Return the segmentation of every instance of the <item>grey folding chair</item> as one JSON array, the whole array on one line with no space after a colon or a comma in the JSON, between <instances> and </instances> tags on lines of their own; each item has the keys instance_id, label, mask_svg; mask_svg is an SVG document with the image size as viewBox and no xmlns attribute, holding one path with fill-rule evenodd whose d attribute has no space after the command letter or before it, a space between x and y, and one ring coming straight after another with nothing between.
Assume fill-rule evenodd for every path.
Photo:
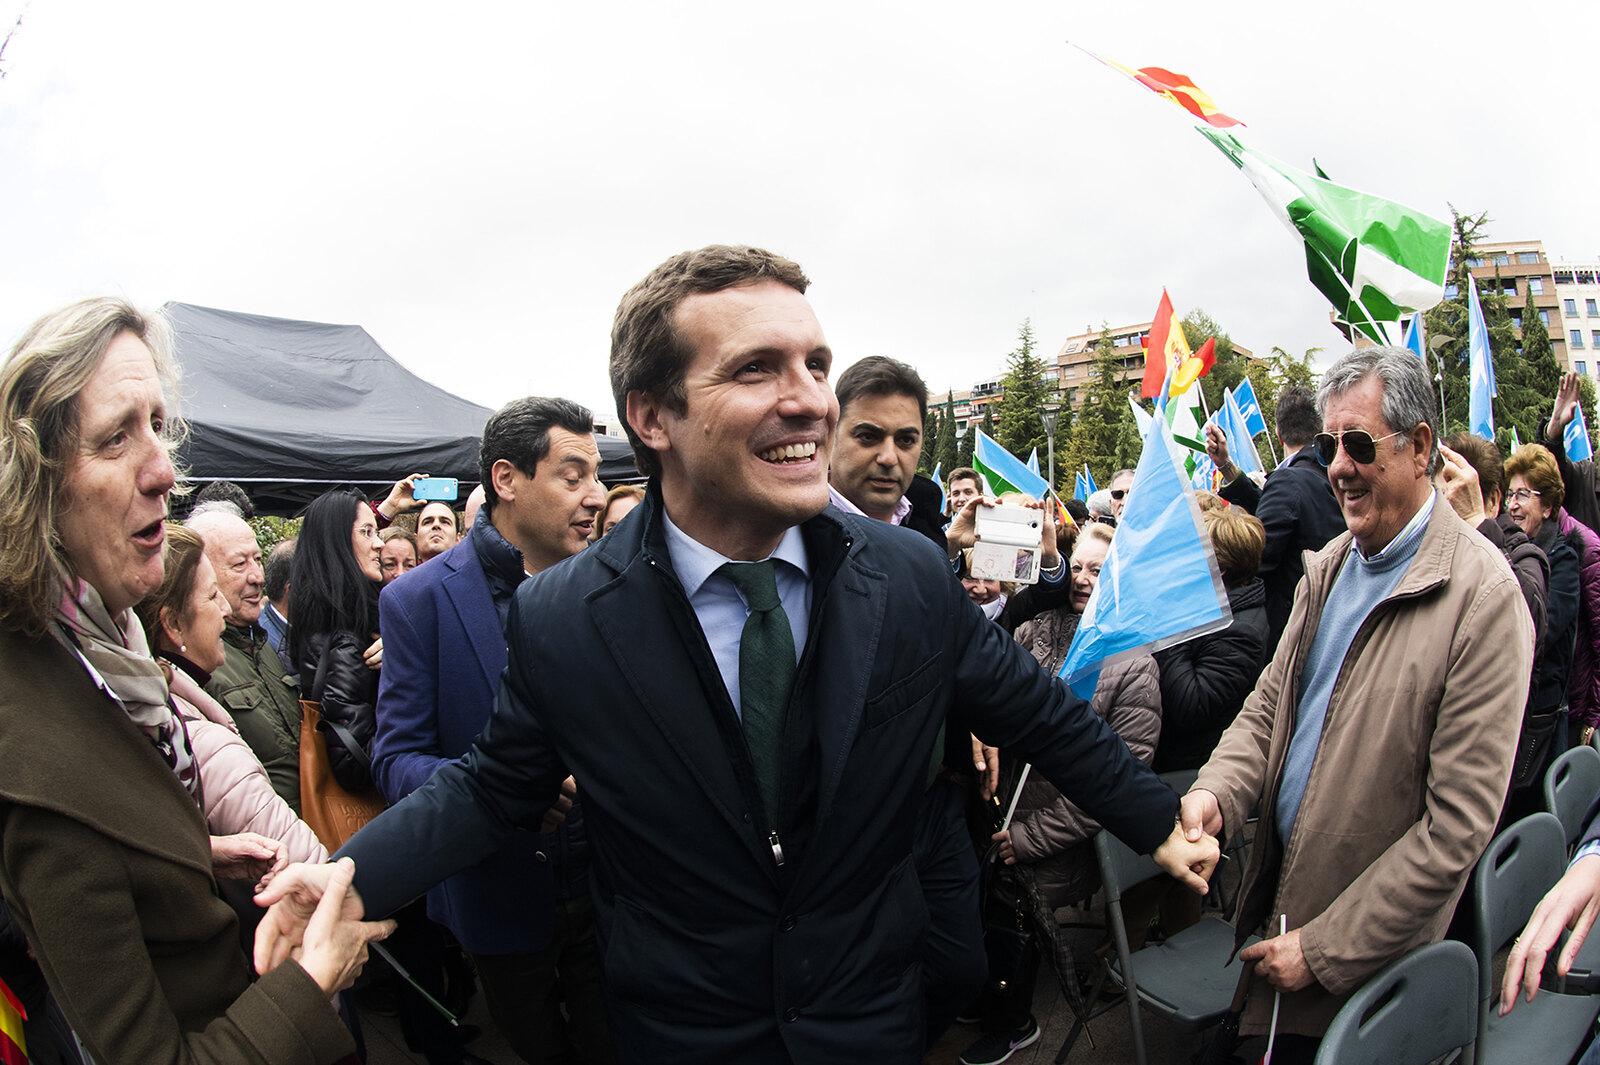
<instances>
[{"instance_id":1,"label":"grey folding chair","mask_svg":"<svg viewBox=\"0 0 1600 1065\"><path fill-rule=\"evenodd\" d=\"M1461 942L1445 941L1418 948L1374 975L1345 1003L1328 1028L1317 1053L1316 1065L1425 1065L1474 1043L1477 1027L1477 962L1470 948Z\"/></svg>"},{"instance_id":2,"label":"grey folding chair","mask_svg":"<svg viewBox=\"0 0 1600 1065\"><path fill-rule=\"evenodd\" d=\"M1492 841L1472 874L1473 949L1478 965L1476 1061L1481 1065L1536 1062L1566 1062L1593 1031L1596 1016L1600 1014L1600 997L1564 995L1550 989L1542 990L1532 1003L1519 1000L1510 1014L1499 1017L1493 961L1496 953L1521 932L1538 903L1565 871L1566 853L1561 824L1552 813L1537 813L1512 824Z\"/></svg>"},{"instance_id":3,"label":"grey folding chair","mask_svg":"<svg viewBox=\"0 0 1600 1065\"><path fill-rule=\"evenodd\" d=\"M1223 920L1211 915L1163 942L1131 953L1121 901L1124 893L1136 885L1165 874L1151 857L1138 855L1103 829L1094 836L1094 847L1105 892L1107 916L1116 956L1108 965L1089 1000L1093 1004L1108 977L1120 983L1126 991L1136 1063L1147 1065L1140 1005L1170 1018L1187 1029L1197 1030L1215 1023L1226 1013L1238 981L1240 962L1232 957L1235 930ZM1056 1058L1057 1065L1064 1062L1087 1020L1105 1010L1076 1020Z\"/></svg>"},{"instance_id":4,"label":"grey folding chair","mask_svg":"<svg viewBox=\"0 0 1600 1065\"><path fill-rule=\"evenodd\" d=\"M1600 792L1600 752L1587 744L1567 751L1553 762L1543 781L1543 790L1546 810L1555 815L1563 828L1566 848L1571 848L1581 836L1585 827L1583 818Z\"/></svg>"}]
</instances>

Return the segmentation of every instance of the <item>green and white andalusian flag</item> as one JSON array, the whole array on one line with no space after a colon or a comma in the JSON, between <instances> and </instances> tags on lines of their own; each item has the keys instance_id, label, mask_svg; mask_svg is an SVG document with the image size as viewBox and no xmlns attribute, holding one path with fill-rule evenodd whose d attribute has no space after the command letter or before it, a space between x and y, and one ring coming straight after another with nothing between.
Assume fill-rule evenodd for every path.
<instances>
[{"instance_id":1,"label":"green and white andalusian flag","mask_svg":"<svg viewBox=\"0 0 1600 1065\"><path fill-rule=\"evenodd\" d=\"M1299 170L1247 146L1230 133L1199 126L1195 127L1245 172L1277 216L1304 241L1308 272L1312 284L1332 303L1339 318L1379 343L1392 343L1386 327L1406 314L1430 309L1442 300L1452 232L1449 224L1398 203L1345 187Z\"/></svg>"}]
</instances>

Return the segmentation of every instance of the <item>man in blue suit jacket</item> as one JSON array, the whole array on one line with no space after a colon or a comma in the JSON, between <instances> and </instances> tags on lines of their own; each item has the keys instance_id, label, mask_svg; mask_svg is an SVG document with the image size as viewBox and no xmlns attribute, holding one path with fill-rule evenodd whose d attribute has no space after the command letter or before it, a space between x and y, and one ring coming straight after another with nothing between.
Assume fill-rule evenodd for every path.
<instances>
[{"instance_id":1,"label":"man in blue suit jacket","mask_svg":"<svg viewBox=\"0 0 1600 1065\"><path fill-rule=\"evenodd\" d=\"M1201 892L1217 858L1214 839L1190 843L1175 829L1178 801L1108 727L968 600L940 551L920 534L829 509L826 462L839 411L827 378L833 362L795 263L755 248L714 246L670 258L624 296L613 331L611 381L642 468L653 477L647 500L594 548L522 584L508 619L510 655L494 716L466 756L366 827L346 848L365 910L375 917L498 846L517 827L537 820L569 772L578 780L591 840L608 1003L620 1061L646 1063L919 1063L923 1048L921 946L928 924L911 850L935 738L948 712L988 743L1013 749L1103 825ZM302 936L331 867L293 866L260 896L272 908L257 939L257 964L269 967Z\"/></svg>"},{"instance_id":2,"label":"man in blue suit jacket","mask_svg":"<svg viewBox=\"0 0 1600 1065\"><path fill-rule=\"evenodd\" d=\"M512 402L488 419L480 448L480 476L492 490L467 537L425 567L419 567L387 586L379 602L386 663L380 684L373 754L373 776L390 803L397 803L427 782L439 767L464 754L487 723L507 658L504 625L511 599L524 578L584 549L604 496L591 412L571 401L530 397ZM547 814L540 833L519 829L488 858L436 885L429 893L428 915L448 928L475 960L492 1016L511 1045L526 1062L602 1063L613 1059L599 988L599 965L580 805Z\"/></svg>"}]
</instances>

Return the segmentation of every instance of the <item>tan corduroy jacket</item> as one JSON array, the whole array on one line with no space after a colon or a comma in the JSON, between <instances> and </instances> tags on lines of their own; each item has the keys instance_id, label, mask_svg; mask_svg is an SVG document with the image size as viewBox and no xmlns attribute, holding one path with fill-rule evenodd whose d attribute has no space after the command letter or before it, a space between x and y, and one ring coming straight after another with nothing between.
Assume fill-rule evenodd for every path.
<instances>
[{"instance_id":1,"label":"tan corduroy jacket","mask_svg":"<svg viewBox=\"0 0 1600 1065\"><path fill-rule=\"evenodd\" d=\"M1235 832L1254 811L1261 817L1245 869L1238 920L1239 935L1260 931L1286 913L1289 930L1298 929L1314 985L1283 997L1280 1031L1320 1036L1345 998L1381 967L1415 947L1441 938L1476 860L1491 838L1506 790L1528 688L1534 639L1530 616L1503 556L1439 499L1416 555L1397 587L1362 624L1333 690L1318 751L1287 850L1278 838L1273 815L1288 744L1295 728L1299 681L1320 617L1353 540L1347 532L1308 558L1286 631L1267 670L1199 776L1195 789L1213 791L1221 804L1225 832ZM1245 1033L1266 1031L1273 989L1258 981L1243 1023Z\"/></svg>"},{"instance_id":2,"label":"tan corduroy jacket","mask_svg":"<svg viewBox=\"0 0 1600 1065\"><path fill-rule=\"evenodd\" d=\"M66 647L51 637L34 640L0 634L0 817L0 889L70 1023L97 1062L325 1065L354 1052L353 1040L325 995L297 962L287 962L252 984L236 917L215 890L206 825L200 810L147 738L105 694Z\"/></svg>"}]
</instances>

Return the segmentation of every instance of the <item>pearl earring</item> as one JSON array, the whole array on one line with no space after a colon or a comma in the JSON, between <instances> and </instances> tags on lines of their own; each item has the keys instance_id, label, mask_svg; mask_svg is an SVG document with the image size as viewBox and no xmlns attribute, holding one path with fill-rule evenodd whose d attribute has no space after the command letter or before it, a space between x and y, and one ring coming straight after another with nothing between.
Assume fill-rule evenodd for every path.
<instances>
[{"instance_id":1,"label":"pearl earring","mask_svg":"<svg viewBox=\"0 0 1600 1065\"><path fill-rule=\"evenodd\" d=\"M186 653L186 644L180 643L180 653Z\"/></svg>"}]
</instances>

